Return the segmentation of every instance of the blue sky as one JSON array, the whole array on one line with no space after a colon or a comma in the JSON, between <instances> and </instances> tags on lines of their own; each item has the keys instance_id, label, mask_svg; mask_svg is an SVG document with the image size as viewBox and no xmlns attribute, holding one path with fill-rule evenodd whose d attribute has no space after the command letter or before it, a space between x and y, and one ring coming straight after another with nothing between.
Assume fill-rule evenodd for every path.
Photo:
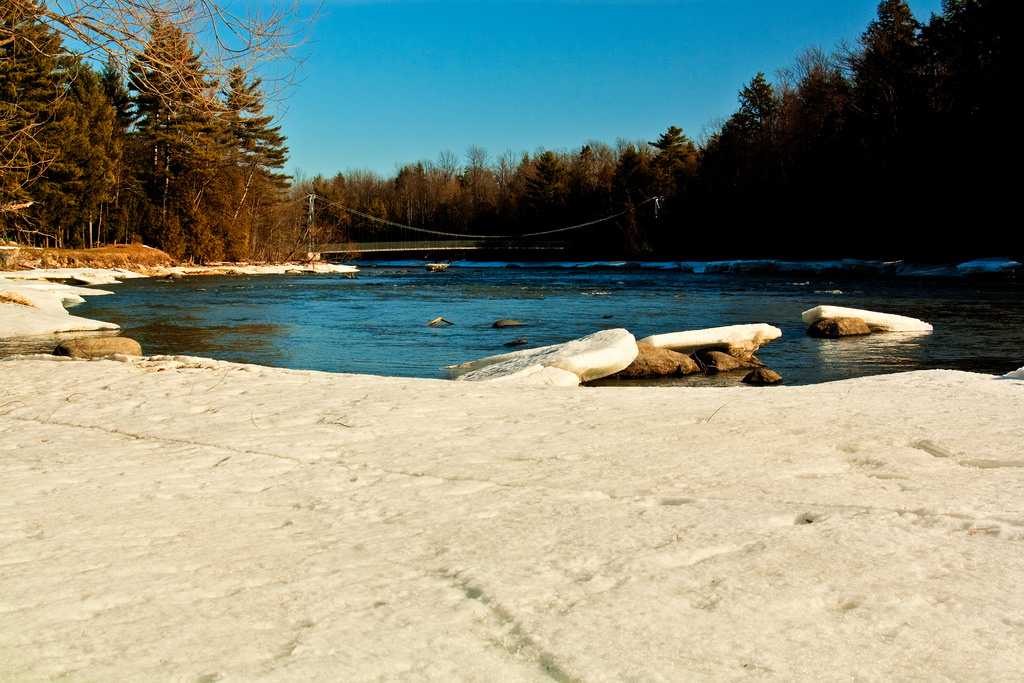
<instances>
[{"instance_id":1,"label":"blue sky","mask_svg":"<svg viewBox=\"0 0 1024 683\"><path fill-rule=\"evenodd\" d=\"M353 2L326 0L299 53L303 60L297 83L287 94L282 121L291 146L290 170L312 175L359 168L391 175L400 163L434 158L445 148L462 156L469 145L477 144L492 153L574 148L589 140L652 139L670 125L679 125L694 138L736 109L736 92L759 69L771 76L807 46L833 47L842 40L854 41L874 14L876 0L697 0L514 2ZM911 0L910 5L920 20L940 9L940 0Z\"/></svg>"}]
</instances>

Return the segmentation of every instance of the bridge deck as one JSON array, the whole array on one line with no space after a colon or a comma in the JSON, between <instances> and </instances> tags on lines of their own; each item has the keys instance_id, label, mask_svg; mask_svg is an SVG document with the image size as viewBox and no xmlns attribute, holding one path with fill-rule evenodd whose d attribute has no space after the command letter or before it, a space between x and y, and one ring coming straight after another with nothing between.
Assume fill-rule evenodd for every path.
<instances>
[{"instance_id":1,"label":"bridge deck","mask_svg":"<svg viewBox=\"0 0 1024 683\"><path fill-rule=\"evenodd\" d=\"M501 251L555 251L564 250L567 245L563 242L554 242L498 240L490 239L486 240L443 240L387 242L363 242L339 244L323 244L313 250L323 254L334 254L351 253L362 254L396 252L432 251L473 251L478 250Z\"/></svg>"}]
</instances>

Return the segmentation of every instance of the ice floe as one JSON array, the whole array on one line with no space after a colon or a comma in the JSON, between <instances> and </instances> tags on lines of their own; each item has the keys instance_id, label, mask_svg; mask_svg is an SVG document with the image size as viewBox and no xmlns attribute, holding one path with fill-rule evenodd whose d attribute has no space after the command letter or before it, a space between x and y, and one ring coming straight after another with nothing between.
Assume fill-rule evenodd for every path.
<instances>
[{"instance_id":1,"label":"ice floe","mask_svg":"<svg viewBox=\"0 0 1024 683\"><path fill-rule=\"evenodd\" d=\"M857 318L863 320L873 331L890 332L929 332L933 330L933 325L915 318L852 308L824 305L805 311L802 315L802 320L809 325L821 319L838 318Z\"/></svg>"},{"instance_id":2,"label":"ice floe","mask_svg":"<svg viewBox=\"0 0 1024 683\"><path fill-rule=\"evenodd\" d=\"M451 374L461 381L491 381L501 379L507 383L548 384L566 386L569 382L566 372L575 376L576 383L594 380L614 374L628 367L638 354L635 337L625 329L611 329L564 343L492 356L450 367ZM558 369L561 373L545 372L545 369Z\"/></svg>"}]
</instances>

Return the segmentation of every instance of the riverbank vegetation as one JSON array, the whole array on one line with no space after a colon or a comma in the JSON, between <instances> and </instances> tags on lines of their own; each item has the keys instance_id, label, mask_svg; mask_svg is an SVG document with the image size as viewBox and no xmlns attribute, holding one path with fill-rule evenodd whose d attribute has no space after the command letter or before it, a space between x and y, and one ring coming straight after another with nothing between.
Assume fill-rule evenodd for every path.
<instances>
[{"instance_id":1,"label":"riverbank vegetation","mask_svg":"<svg viewBox=\"0 0 1024 683\"><path fill-rule=\"evenodd\" d=\"M2 170L0 204L31 206L3 213L0 222L6 235L73 245L141 239L178 257L201 261L286 256L311 243L396 239L403 233L348 211L355 210L378 219L459 234L508 235L561 227L621 213L615 220L561 236L571 253L629 257L880 256L963 257L991 252L995 245L936 239L934 229L998 224L1012 194L1003 162L1013 154L1006 94L1015 27L1010 0L945 0L943 11L922 23L902 0L884 0L856 44L828 52L812 48L771 79L759 72L739 91L737 111L701 141L672 125L654 142L587 143L578 149L491 156L472 146L463 159L452 153L403 166L392 178L361 170L292 180L282 174L288 152L283 132L265 112L260 82L240 67L216 79L206 72L190 36L158 22L150 26L145 50L123 71L112 65L97 73L79 56L58 56L52 33L30 15L2 17L15 37L1 47L0 87L7 109L36 122L50 162ZM167 62L169 55L202 90L216 93L217 108L196 107L188 97L169 101L151 64ZM54 86L68 91L57 111L46 109ZM1019 237L1002 238L996 251L1019 253ZM304 198L311 193L321 198L311 216Z\"/></svg>"}]
</instances>

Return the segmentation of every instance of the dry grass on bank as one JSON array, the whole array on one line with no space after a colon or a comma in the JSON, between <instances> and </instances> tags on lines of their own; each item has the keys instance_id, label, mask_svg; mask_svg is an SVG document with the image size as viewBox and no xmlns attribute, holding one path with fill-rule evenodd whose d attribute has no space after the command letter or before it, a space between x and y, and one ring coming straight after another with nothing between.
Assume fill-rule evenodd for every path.
<instances>
[{"instance_id":1,"label":"dry grass on bank","mask_svg":"<svg viewBox=\"0 0 1024 683\"><path fill-rule=\"evenodd\" d=\"M175 265L174 259L161 250L138 244L105 246L89 249L49 249L22 247L17 262L17 266L23 268L146 268Z\"/></svg>"}]
</instances>

